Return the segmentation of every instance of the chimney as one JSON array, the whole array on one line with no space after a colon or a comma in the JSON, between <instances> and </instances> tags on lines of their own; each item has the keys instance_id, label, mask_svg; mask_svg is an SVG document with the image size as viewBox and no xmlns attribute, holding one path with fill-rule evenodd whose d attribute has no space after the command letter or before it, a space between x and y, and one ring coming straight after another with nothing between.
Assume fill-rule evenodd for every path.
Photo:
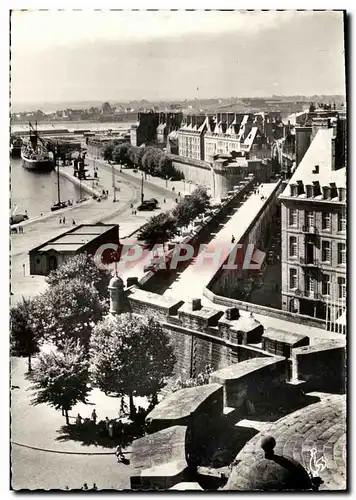
<instances>
[{"instance_id":1,"label":"chimney","mask_svg":"<svg viewBox=\"0 0 356 500\"><path fill-rule=\"evenodd\" d=\"M298 195L303 194L305 193L304 188L303 181L299 180L298 182L297 180Z\"/></svg>"},{"instance_id":2,"label":"chimney","mask_svg":"<svg viewBox=\"0 0 356 500\"><path fill-rule=\"evenodd\" d=\"M336 170L336 137L332 137L331 142L331 170L334 171Z\"/></svg>"},{"instance_id":3,"label":"chimney","mask_svg":"<svg viewBox=\"0 0 356 500\"><path fill-rule=\"evenodd\" d=\"M320 195L321 193L321 191L319 181L313 181L313 196L315 197Z\"/></svg>"},{"instance_id":4,"label":"chimney","mask_svg":"<svg viewBox=\"0 0 356 500\"><path fill-rule=\"evenodd\" d=\"M305 184L306 197L309 198L313 196L313 186L308 184L306 186Z\"/></svg>"},{"instance_id":5,"label":"chimney","mask_svg":"<svg viewBox=\"0 0 356 500\"><path fill-rule=\"evenodd\" d=\"M324 199L330 199L330 186L326 185L324 186L322 186L323 198Z\"/></svg>"},{"instance_id":6,"label":"chimney","mask_svg":"<svg viewBox=\"0 0 356 500\"><path fill-rule=\"evenodd\" d=\"M345 201L346 197L346 189L344 188L338 188L338 196L340 201Z\"/></svg>"},{"instance_id":7,"label":"chimney","mask_svg":"<svg viewBox=\"0 0 356 500\"><path fill-rule=\"evenodd\" d=\"M240 315L239 310L236 308L228 308L225 312L226 319L231 321L239 319Z\"/></svg>"},{"instance_id":8,"label":"chimney","mask_svg":"<svg viewBox=\"0 0 356 500\"><path fill-rule=\"evenodd\" d=\"M197 311L201 309L202 307L201 303L201 299L200 298L196 298L191 300L191 310L193 311Z\"/></svg>"},{"instance_id":9,"label":"chimney","mask_svg":"<svg viewBox=\"0 0 356 500\"><path fill-rule=\"evenodd\" d=\"M297 196L297 185L295 184L290 184L290 196L293 197Z\"/></svg>"},{"instance_id":10,"label":"chimney","mask_svg":"<svg viewBox=\"0 0 356 500\"><path fill-rule=\"evenodd\" d=\"M339 197L338 196L338 192L336 186L337 185L333 182L331 183L330 184L330 195L331 199Z\"/></svg>"}]
</instances>

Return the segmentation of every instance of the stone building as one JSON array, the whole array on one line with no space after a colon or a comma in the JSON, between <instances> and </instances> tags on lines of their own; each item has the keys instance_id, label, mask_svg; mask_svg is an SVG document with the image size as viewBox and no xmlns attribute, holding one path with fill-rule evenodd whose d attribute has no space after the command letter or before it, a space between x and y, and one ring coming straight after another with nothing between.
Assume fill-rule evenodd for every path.
<instances>
[{"instance_id":1,"label":"stone building","mask_svg":"<svg viewBox=\"0 0 356 500\"><path fill-rule=\"evenodd\" d=\"M180 112L160 112L159 124L156 132L157 144L166 144L168 137L170 133L178 130L181 126L183 119L183 114Z\"/></svg>"},{"instance_id":2,"label":"stone building","mask_svg":"<svg viewBox=\"0 0 356 500\"><path fill-rule=\"evenodd\" d=\"M337 146L340 142L337 138L339 128L337 122L323 119L313 121L311 135L311 143L300 163L280 197L282 208L282 306L284 310L325 319L328 328L333 330L337 329L336 321L346 308L346 178L345 155L340 155Z\"/></svg>"},{"instance_id":3,"label":"stone building","mask_svg":"<svg viewBox=\"0 0 356 500\"><path fill-rule=\"evenodd\" d=\"M38 275L47 276L51 271L56 269L68 259L74 256L85 252L93 256L96 251L101 245L118 241L118 225L114 224L83 224L74 227L60 235L53 238L36 247L29 252L30 269L30 275Z\"/></svg>"}]
</instances>

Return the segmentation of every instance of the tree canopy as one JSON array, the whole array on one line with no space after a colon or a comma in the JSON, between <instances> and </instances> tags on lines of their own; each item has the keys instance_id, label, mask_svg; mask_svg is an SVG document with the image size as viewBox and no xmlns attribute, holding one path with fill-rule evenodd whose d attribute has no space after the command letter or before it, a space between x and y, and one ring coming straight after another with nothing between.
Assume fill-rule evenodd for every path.
<instances>
[{"instance_id":1,"label":"tree canopy","mask_svg":"<svg viewBox=\"0 0 356 500\"><path fill-rule=\"evenodd\" d=\"M44 403L48 404L56 409L64 409L66 417L66 423L69 424L68 413L78 402L87 403L87 397L91 389L88 384L89 376L89 362L86 357L84 349L79 344L72 341L66 340L61 351L53 351L46 353L41 353L37 358L31 377L33 384L31 388L36 392L32 402L35 405Z\"/></svg>"},{"instance_id":2,"label":"tree canopy","mask_svg":"<svg viewBox=\"0 0 356 500\"><path fill-rule=\"evenodd\" d=\"M178 230L176 225L176 221L172 215L169 211L167 211L151 217L148 221L140 230L137 237L138 241L145 241L148 246L152 246L156 244L162 244L170 240L173 236L177 234Z\"/></svg>"},{"instance_id":3,"label":"tree canopy","mask_svg":"<svg viewBox=\"0 0 356 500\"><path fill-rule=\"evenodd\" d=\"M36 323L35 319L37 312L37 299L27 299L23 298L21 302L11 307L10 312L10 338L11 354L15 356L28 356L28 370L31 371L31 356L39 352L39 344L40 338L39 331L35 328Z\"/></svg>"},{"instance_id":4,"label":"tree canopy","mask_svg":"<svg viewBox=\"0 0 356 500\"><path fill-rule=\"evenodd\" d=\"M102 390L115 393L119 396L130 395L130 413L134 412L133 396L148 396L156 394L165 384L167 379L172 375L175 359L168 335L164 333L160 323L152 318L144 318L134 317L129 314L123 314L116 317L107 317L94 328L90 343L91 375L94 384Z\"/></svg>"},{"instance_id":5,"label":"tree canopy","mask_svg":"<svg viewBox=\"0 0 356 500\"><path fill-rule=\"evenodd\" d=\"M58 347L62 348L68 338L80 341L84 346L88 346L90 337L93 327L102 317L107 310L105 303L100 297L99 292L95 289L93 285L86 283L80 278L75 278L70 281L63 280L52 286L43 294L39 298L40 302L39 315L36 326L44 337L52 342Z\"/></svg>"},{"instance_id":6,"label":"tree canopy","mask_svg":"<svg viewBox=\"0 0 356 500\"><path fill-rule=\"evenodd\" d=\"M99 269L91 256L86 253L82 253L74 256L64 262L55 270L51 271L46 280L50 287L54 287L64 282L70 282L74 279L79 279L89 286L91 283L103 298L108 296L108 287L111 277L110 271L106 269Z\"/></svg>"}]
</instances>

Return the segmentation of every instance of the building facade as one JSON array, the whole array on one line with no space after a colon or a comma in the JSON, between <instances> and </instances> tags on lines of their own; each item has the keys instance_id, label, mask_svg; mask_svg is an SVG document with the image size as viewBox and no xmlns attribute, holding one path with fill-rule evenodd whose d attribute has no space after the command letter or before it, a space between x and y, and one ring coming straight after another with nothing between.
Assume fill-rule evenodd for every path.
<instances>
[{"instance_id":1,"label":"building facade","mask_svg":"<svg viewBox=\"0 0 356 500\"><path fill-rule=\"evenodd\" d=\"M282 212L282 308L288 311L324 319L328 329L339 332L337 321L346 309L346 169L342 157L338 155L335 145L337 141L337 124L329 122L329 127L314 128L314 138L281 196Z\"/></svg>"}]
</instances>

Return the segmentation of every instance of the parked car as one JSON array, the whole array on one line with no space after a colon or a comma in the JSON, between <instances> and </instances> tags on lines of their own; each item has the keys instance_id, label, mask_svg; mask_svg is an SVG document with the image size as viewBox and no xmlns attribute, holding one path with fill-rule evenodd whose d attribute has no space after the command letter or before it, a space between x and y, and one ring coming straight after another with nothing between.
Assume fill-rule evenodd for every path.
<instances>
[{"instance_id":1,"label":"parked car","mask_svg":"<svg viewBox=\"0 0 356 500\"><path fill-rule=\"evenodd\" d=\"M146 210L151 211L155 208L153 204L151 203L143 202L142 204L138 206L137 210L141 211L145 211Z\"/></svg>"}]
</instances>

